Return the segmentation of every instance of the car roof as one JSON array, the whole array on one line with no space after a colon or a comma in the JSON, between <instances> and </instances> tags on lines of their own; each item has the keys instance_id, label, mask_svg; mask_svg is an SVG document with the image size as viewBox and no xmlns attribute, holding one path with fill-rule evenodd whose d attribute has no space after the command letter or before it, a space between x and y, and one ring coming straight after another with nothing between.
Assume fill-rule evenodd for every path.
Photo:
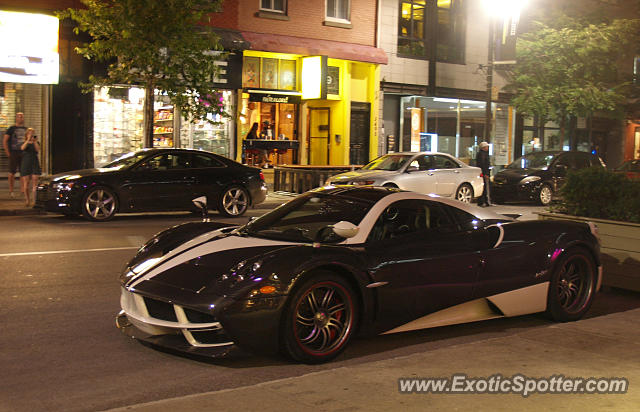
<instances>
[{"instance_id":1,"label":"car roof","mask_svg":"<svg viewBox=\"0 0 640 412\"><path fill-rule=\"evenodd\" d=\"M417 155L421 154L428 155L426 154L435 155L443 155L451 157L456 157L452 155L447 153L439 152L426 151L416 152L404 151L402 152L398 152L388 153L385 155Z\"/></svg>"}]
</instances>

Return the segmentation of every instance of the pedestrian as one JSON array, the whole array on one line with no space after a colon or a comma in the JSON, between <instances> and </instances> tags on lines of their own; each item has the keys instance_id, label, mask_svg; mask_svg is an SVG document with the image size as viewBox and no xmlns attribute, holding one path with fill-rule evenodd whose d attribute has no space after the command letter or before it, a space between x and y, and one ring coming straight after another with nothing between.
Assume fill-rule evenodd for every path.
<instances>
[{"instance_id":1,"label":"pedestrian","mask_svg":"<svg viewBox=\"0 0 640 412\"><path fill-rule=\"evenodd\" d=\"M21 165L22 151L21 147L24 141L24 137L27 129L24 125L24 115L21 111L16 114L16 120L15 124L7 129L3 137L3 144L4 150L9 161L8 179L10 196L14 198L14 184L15 174Z\"/></svg>"},{"instance_id":2,"label":"pedestrian","mask_svg":"<svg viewBox=\"0 0 640 412\"><path fill-rule=\"evenodd\" d=\"M36 190L38 183L38 178L41 174L41 169L38 157L40 147L34 132L34 128L27 128L24 138L24 142L21 147L23 152L20 167L20 171L22 190L25 196L25 204L27 207L35 204Z\"/></svg>"},{"instance_id":3,"label":"pedestrian","mask_svg":"<svg viewBox=\"0 0 640 412\"><path fill-rule=\"evenodd\" d=\"M479 149L476 158L476 164L481 170L483 178L483 192L478 201L478 206L491 206L490 197L490 169L489 146L490 145L484 141L479 144Z\"/></svg>"}]
</instances>

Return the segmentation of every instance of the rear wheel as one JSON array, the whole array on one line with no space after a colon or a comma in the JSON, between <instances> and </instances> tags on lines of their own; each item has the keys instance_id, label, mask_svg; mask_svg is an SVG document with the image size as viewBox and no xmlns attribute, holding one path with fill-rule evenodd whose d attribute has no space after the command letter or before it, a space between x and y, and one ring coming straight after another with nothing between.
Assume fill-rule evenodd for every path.
<instances>
[{"instance_id":1,"label":"rear wheel","mask_svg":"<svg viewBox=\"0 0 640 412\"><path fill-rule=\"evenodd\" d=\"M473 198L473 189L469 184L465 183L461 184L456 191L455 195L455 199L456 199L465 203L470 203Z\"/></svg>"},{"instance_id":2,"label":"rear wheel","mask_svg":"<svg viewBox=\"0 0 640 412\"><path fill-rule=\"evenodd\" d=\"M282 341L282 352L294 360L309 363L320 363L329 361L339 355L344 349L354 333L356 322L356 300L354 292L348 283L340 277L328 271L321 271L311 274L310 278L298 287L289 300L283 316Z\"/></svg>"},{"instance_id":3,"label":"rear wheel","mask_svg":"<svg viewBox=\"0 0 640 412\"><path fill-rule=\"evenodd\" d=\"M580 248L569 250L561 257L556 269L551 278L548 292L547 313L552 319L562 322L573 321L581 318L587 311L591 305L595 291L597 270L594 260L586 250Z\"/></svg>"},{"instance_id":4,"label":"rear wheel","mask_svg":"<svg viewBox=\"0 0 640 412\"><path fill-rule=\"evenodd\" d=\"M541 188L539 194L538 201L541 205L546 206L550 204L551 202L553 193L551 187L545 184Z\"/></svg>"},{"instance_id":5,"label":"rear wheel","mask_svg":"<svg viewBox=\"0 0 640 412\"><path fill-rule=\"evenodd\" d=\"M116 214L118 206L118 202L117 198L112 190L104 187L95 187L90 189L83 198L82 203L82 214L86 219L94 221L106 221L112 219Z\"/></svg>"},{"instance_id":6,"label":"rear wheel","mask_svg":"<svg viewBox=\"0 0 640 412\"><path fill-rule=\"evenodd\" d=\"M225 216L234 217L241 216L247 211L249 204L249 197L247 191L243 188L239 186L233 186L226 189L222 194L219 201L218 208L219 212Z\"/></svg>"}]
</instances>

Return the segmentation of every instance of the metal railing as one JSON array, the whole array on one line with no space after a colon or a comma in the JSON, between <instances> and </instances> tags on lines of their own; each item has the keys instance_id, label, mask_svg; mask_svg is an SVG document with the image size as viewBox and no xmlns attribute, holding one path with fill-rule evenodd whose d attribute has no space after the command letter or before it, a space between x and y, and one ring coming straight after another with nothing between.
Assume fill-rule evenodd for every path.
<instances>
[{"instance_id":1,"label":"metal railing","mask_svg":"<svg viewBox=\"0 0 640 412\"><path fill-rule=\"evenodd\" d=\"M274 191L280 191L300 194L317 187L324 185L327 179L335 175L362 167L358 165L335 166L331 165L289 165L287 166L276 166L274 169L274 180L273 185Z\"/></svg>"}]
</instances>

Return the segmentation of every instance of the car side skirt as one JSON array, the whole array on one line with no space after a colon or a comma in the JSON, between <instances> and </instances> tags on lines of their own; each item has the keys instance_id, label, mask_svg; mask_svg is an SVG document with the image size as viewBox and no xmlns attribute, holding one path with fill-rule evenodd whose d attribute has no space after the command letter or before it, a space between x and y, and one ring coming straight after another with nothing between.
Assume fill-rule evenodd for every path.
<instances>
[{"instance_id":1,"label":"car side skirt","mask_svg":"<svg viewBox=\"0 0 640 412\"><path fill-rule=\"evenodd\" d=\"M477 299L444 309L412 321L383 333L387 334L470 322L542 312L546 310L549 282L543 282L538 284L491 296Z\"/></svg>"}]
</instances>

